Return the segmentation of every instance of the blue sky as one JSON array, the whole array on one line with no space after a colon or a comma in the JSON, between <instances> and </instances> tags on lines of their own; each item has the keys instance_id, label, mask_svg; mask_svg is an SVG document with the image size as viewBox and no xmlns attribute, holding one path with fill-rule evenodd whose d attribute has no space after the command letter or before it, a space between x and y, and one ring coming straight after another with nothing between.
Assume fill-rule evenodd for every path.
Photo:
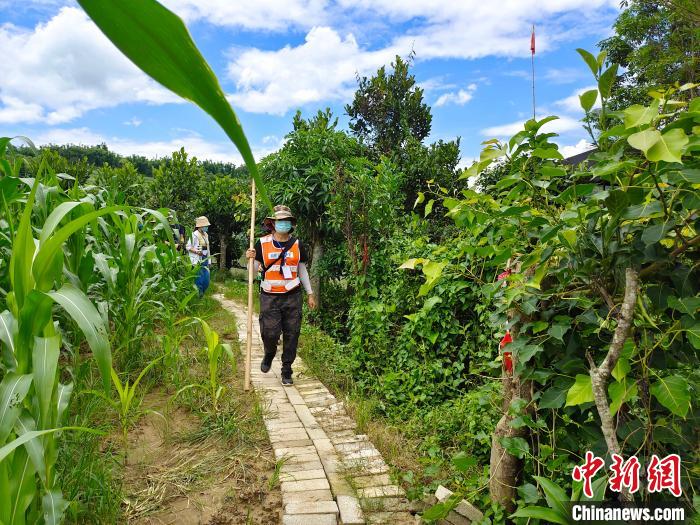
<instances>
[{"instance_id":1,"label":"blue sky","mask_svg":"<svg viewBox=\"0 0 700 525\"><path fill-rule=\"evenodd\" d=\"M405 56L413 49L417 57L413 71L433 111L433 127L428 141L460 137L464 166L479 154L480 142L491 137L509 137L532 114L530 76L530 30L533 22L537 29L537 114L557 114L562 118L547 126L560 134L557 142L566 154L586 149L586 136L578 121L581 117L576 94L592 84L590 73L575 51L578 46L592 50L607 35L618 12L618 0L346 0L164 0L164 4L183 17L199 47L215 71L238 114L257 158L280 148L297 108L307 115L329 106L346 126L343 106L352 99L356 74L370 75L398 54ZM38 143L105 143L119 153L161 157L182 146L199 157L240 163L240 155L208 116L155 84L117 52L74 2L59 0L0 0L0 47L4 60L0 86L0 136L26 135Z\"/></svg>"}]
</instances>

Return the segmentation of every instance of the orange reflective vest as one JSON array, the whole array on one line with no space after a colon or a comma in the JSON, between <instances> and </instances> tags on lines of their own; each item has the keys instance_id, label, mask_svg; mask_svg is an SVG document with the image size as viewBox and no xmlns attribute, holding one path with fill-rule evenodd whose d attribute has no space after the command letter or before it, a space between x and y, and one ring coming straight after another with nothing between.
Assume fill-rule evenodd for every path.
<instances>
[{"instance_id":1,"label":"orange reflective vest","mask_svg":"<svg viewBox=\"0 0 700 525\"><path fill-rule=\"evenodd\" d=\"M284 264L280 264L279 259L283 250L279 248L275 247L272 234L260 239L264 264L264 268L267 268L262 277L261 289L266 292L279 294L285 293L294 289L300 285L300 280L298 276L298 265L300 261L300 247L298 238L293 244L284 254Z\"/></svg>"}]
</instances>

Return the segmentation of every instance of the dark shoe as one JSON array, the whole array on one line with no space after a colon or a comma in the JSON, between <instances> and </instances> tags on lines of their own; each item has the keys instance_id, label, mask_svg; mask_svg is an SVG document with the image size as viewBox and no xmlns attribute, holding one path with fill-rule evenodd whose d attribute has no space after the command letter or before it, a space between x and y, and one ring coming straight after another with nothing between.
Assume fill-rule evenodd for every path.
<instances>
[{"instance_id":1,"label":"dark shoe","mask_svg":"<svg viewBox=\"0 0 700 525\"><path fill-rule=\"evenodd\" d=\"M292 380L291 376L287 377L283 376L281 381L283 386L289 386L293 385L293 378Z\"/></svg>"},{"instance_id":2,"label":"dark shoe","mask_svg":"<svg viewBox=\"0 0 700 525\"><path fill-rule=\"evenodd\" d=\"M261 363L260 368L263 373L266 373L270 371L271 365L266 363L265 360L262 360Z\"/></svg>"}]
</instances>

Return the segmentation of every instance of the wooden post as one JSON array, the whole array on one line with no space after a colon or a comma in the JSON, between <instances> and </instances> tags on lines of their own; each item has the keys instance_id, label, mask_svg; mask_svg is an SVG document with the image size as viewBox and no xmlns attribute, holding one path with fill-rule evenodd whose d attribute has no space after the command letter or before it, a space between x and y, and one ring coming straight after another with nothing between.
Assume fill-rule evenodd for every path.
<instances>
[{"instance_id":1,"label":"wooden post","mask_svg":"<svg viewBox=\"0 0 700 525\"><path fill-rule=\"evenodd\" d=\"M253 318L253 295L255 258L252 258L248 260L248 299L247 322L247 333L246 356L245 371L244 388L246 392L250 389L251 362L252 356ZM251 218L249 242L249 248L253 250L255 239L256 196L255 182L253 180L251 192Z\"/></svg>"}]
</instances>

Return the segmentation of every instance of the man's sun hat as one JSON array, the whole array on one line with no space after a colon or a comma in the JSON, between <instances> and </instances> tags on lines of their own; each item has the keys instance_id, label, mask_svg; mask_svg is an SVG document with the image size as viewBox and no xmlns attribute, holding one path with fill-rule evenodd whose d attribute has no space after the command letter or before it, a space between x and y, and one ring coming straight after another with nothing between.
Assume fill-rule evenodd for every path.
<instances>
[{"instance_id":1,"label":"man's sun hat","mask_svg":"<svg viewBox=\"0 0 700 525\"><path fill-rule=\"evenodd\" d=\"M273 210L273 215L265 217L262 224L271 229L272 227L272 223L277 220L289 220L293 222L291 223L296 223L296 219L292 213L290 207L283 205L276 205Z\"/></svg>"},{"instance_id":2,"label":"man's sun hat","mask_svg":"<svg viewBox=\"0 0 700 525\"><path fill-rule=\"evenodd\" d=\"M288 219L294 221L296 220L289 207L284 205L276 205L273 211L273 215L265 218L267 220L283 220Z\"/></svg>"},{"instance_id":3,"label":"man's sun hat","mask_svg":"<svg viewBox=\"0 0 700 525\"><path fill-rule=\"evenodd\" d=\"M198 227L210 226L210 222L206 216L201 216L196 218L196 222L195 227L200 228Z\"/></svg>"}]
</instances>

